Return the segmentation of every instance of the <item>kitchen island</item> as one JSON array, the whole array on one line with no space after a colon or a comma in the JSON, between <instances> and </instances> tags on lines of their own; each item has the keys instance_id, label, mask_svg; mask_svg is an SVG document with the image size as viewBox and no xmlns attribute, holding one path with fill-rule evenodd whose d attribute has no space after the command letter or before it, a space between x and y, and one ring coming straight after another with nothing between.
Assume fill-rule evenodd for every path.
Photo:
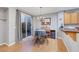
<instances>
[{"instance_id":1,"label":"kitchen island","mask_svg":"<svg viewBox=\"0 0 79 59\"><path fill-rule=\"evenodd\" d=\"M71 37L74 41L78 41L79 31L79 30L75 29L70 29L66 28L66 29L61 30Z\"/></svg>"}]
</instances>

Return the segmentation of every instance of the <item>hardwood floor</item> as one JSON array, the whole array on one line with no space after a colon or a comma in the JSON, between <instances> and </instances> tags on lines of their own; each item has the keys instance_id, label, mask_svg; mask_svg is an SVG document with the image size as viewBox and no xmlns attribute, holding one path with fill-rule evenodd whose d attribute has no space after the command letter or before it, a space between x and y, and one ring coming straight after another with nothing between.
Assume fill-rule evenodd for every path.
<instances>
[{"instance_id":1,"label":"hardwood floor","mask_svg":"<svg viewBox=\"0 0 79 59\"><path fill-rule=\"evenodd\" d=\"M65 48L65 43L64 45L63 40L60 39L58 40L57 41L58 52L68 52L66 46Z\"/></svg>"},{"instance_id":2,"label":"hardwood floor","mask_svg":"<svg viewBox=\"0 0 79 59\"><path fill-rule=\"evenodd\" d=\"M63 51L66 52L67 50L62 40L58 40L54 39L56 40L48 38L49 43L47 45L46 43L40 46L41 47L34 46L32 40L26 40L19 43L17 43L11 46L4 45L0 46L0 52L56 52L56 51L60 52L58 51L63 52Z\"/></svg>"},{"instance_id":3,"label":"hardwood floor","mask_svg":"<svg viewBox=\"0 0 79 59\"><path fill-rule=\"evenodd\" d=\"M32 52L33 51L41 52L39 51L44 52L56 52L57 50L57 40L52 39L48 38L48 44L46 43L42 45L39 46L39 49L37 46L33 46L32 48Z\"/></svg>"}]
</instances>

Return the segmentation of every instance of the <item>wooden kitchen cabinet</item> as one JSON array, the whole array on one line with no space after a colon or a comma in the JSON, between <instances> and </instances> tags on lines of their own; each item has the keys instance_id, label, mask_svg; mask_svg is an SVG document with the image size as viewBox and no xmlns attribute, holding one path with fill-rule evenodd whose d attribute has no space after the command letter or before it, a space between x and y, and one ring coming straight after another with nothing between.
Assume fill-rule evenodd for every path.
<instances>
[{"instance_id":1,"label":"wooden kitchen cabinet","mask_svg":"<svg viewBox=\"0 0 79 59\"><path fill-rule=\"evenodd\" d=\"M77 22L79 25L79 13L77 13Z\"/></svg>"},{"instance_id":2,"label":"wooden kitchen cabinet","mask_svg":"<svg viewBox=\"0 0 79 59\"><path fill-rule=\"evenodd\" d=\"M71 37L75 42L76 40L76 32L64 32Z\"/></svg>"},{"instance_id":3,"label":"wooden kitchen cabinet","mask_svg":"<svg viewBox=\"0 0 79 59\"><path fill-rule=\"evenodd\" d=\"M78 16L77 12L72 12L70 18L71 16L71 23L69 24L78 24L77 19L78 21Z\"/></svg>"},{"instance_id":4,"label":"wooden kitchen cabinet","mask_svg":"<svg viewBox=\"0 0 79 59\"><path fill-rule=\"evenodd\" d=\"M79 14L76 12L65 12L64 15L64 24L79 24Z\"/></svg>"},{"instance_id":5,"label":"wooden kitchen cabinet","mask_svg":"<svg viewBox=\"0 0 79 59\"><path fill-rule=\"evenodd\" d=\"M71 20L70 22L70 13L69 12L65 12L64 15L64 24L70 24Z\"/></svg>"}]
</instances>

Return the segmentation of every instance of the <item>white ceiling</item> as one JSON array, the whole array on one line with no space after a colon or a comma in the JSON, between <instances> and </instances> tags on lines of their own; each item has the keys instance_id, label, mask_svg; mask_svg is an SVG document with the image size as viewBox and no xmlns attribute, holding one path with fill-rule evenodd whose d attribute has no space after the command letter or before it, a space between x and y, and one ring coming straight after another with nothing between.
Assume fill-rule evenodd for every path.
<instances>
[{"instance_id":1,"label":"white ceiling","mask_svg":"<svg viewBox=\"0 0 79 59\"><path fill-rule=\"evenodd\" d=\"M53 13L61 11L74 9L77 7L42 7L41 12L42 15L45 14ZM27 12L26 13L30 14L34 16L36 16L40 15L40 7L20 7L18 8L23 10Z\"/></svg>"}]
</instances>

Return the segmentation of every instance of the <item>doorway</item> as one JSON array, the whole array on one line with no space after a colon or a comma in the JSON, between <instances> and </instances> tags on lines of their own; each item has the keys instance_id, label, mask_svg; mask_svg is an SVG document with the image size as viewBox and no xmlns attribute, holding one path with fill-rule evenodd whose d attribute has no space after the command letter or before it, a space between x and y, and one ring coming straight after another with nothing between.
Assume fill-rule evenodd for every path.
<instances>
[{"instance_id":1,"label":"doorway","mask_svg":"<svg viewBox=\"0 0 79 59\"><path fill-rule=\"evenodd\" d=\"M26 14L22 12L21 13L21 30L22 38L25 38L32 35L32 16Z\"/></svg>"},{"instance_id":2,"label":"doorway","mask_svg":"<svg viewBox=\"0 0 79 59\"><path fill-rule=\"evenodd\" d=\"M17 10L16 17L16 42L20 42L21 41L25 38L32 35L32 16L28 15L25 13L19 10Z\"/></svg>"}]
</instances>

